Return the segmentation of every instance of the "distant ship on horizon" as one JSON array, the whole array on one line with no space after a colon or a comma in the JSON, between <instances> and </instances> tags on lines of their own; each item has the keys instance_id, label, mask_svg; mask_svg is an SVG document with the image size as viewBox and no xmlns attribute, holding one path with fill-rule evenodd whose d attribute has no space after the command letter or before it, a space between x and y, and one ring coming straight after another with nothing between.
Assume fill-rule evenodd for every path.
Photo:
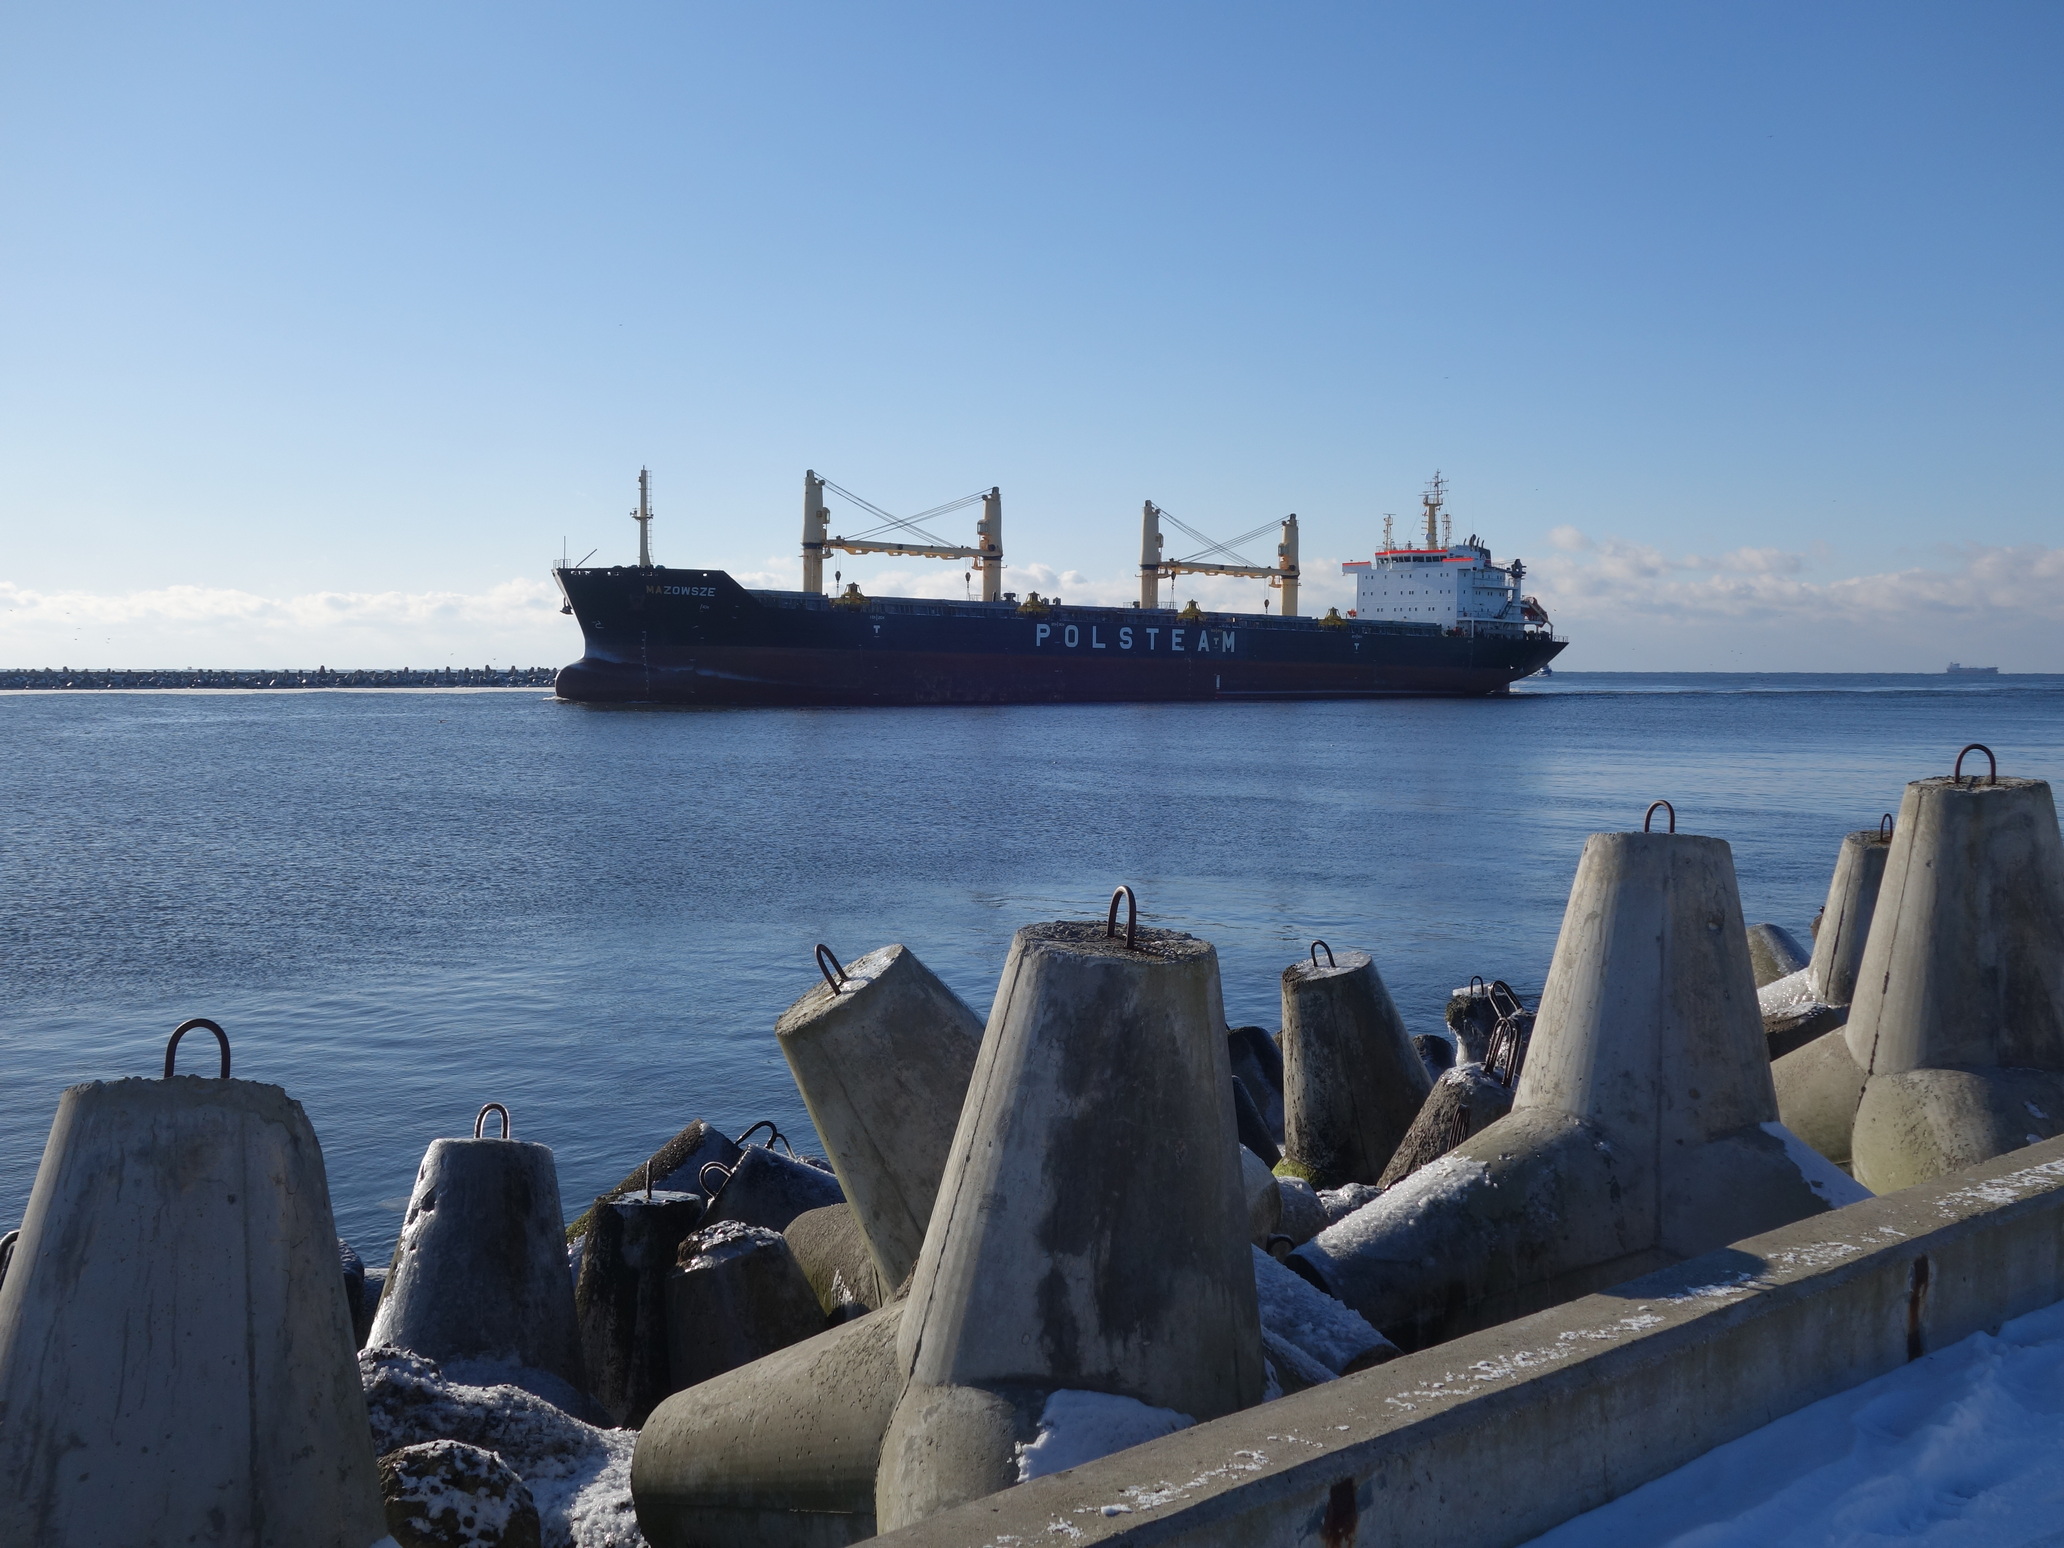
<instances>
[{"instance_id":1,"label":"distant ship on horizon","mask_svg":"<svg viewBox=\"0 0 2064 1548\"><path fill-rule=\"evenodd\" d=\"M1968 666L1952 661L1946 668L1946 675L1998 675L2000 669L1996 666Z\"/></svg>"}]
</instances>

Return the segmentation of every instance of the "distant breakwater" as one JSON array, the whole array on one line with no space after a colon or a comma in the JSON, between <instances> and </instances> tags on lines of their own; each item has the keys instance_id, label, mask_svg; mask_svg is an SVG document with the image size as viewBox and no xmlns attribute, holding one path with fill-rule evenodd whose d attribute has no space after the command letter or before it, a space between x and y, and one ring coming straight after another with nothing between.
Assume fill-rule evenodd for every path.
<instances>
[{"instance_id":1,"label":"distant breakwater","mask_svg":"<svg viewBox=\"0 0 2064 1548\"><path fill-rule=\"evenodd\" d=\"M466 668L332 671L323 666L313 670L144 670L0 669L0 690L197 689L552 687L558 669L543 667L498 669L490 667Z\"/></svg>"}]
</instances>

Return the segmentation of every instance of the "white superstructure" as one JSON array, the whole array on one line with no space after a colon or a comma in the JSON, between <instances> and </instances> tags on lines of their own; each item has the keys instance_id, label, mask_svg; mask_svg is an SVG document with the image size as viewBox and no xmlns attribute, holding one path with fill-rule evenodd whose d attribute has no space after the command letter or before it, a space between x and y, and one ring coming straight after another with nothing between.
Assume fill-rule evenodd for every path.
<instances>
[{"instance_id":1,"label":"white superstructure","mask_svg":"<svg viewBox=\"0 0 2064 1548\"><path fill-rule=\"evenodd\" d=\"M1490 550L1475 535L1455 544L1442 509L1446 484L1437 472L1424 497L1425 539L1424 547L1393 547L1390 517L1386 518L1385 547L1371 560L1344 563L1343 572L1357 577L1357 601L1351 617L1431 624L1447 630L1502 624L1517 630L1548 625L1548 617L1535 598L1523 595L1524 565L1517 560L1504 567L1493 564Z\"/></svg>"}]
</instances>

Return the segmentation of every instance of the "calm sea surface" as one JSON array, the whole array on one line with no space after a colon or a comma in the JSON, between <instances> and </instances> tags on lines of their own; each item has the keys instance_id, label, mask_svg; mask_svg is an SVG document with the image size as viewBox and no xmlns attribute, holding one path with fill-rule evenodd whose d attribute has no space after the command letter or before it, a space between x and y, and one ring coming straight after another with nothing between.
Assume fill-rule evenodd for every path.
<instances>
[{"instance_id":1,"label":"calm sea surface","mask_svg":"<svg viewBox=\"0 0 2064 1548\"><path fill-rule=\"evenodd\" d=\"M0 693L0 1230L20 1217L61 1087L85 1079L157 1073L172 1025L205 1014L229 1028L238 1076L282 1084L308 1110L323 1143L340 1230L369 1258L386 1256L422 1149L495 1099L513 1108L518 1135L556 1148L564 1200L576 1210L694 1116L737 1130L765 1116L815 1148L771 1025L817 979L810 951L821 940L845 958L900 940L984 1012L1012 930L1033 920L1098 915L1116 882L1133 884L1148 918L1215 942L1233 1021L1277 1025L1277 975L1314 937L1371 950L1413 1029L1437 1028L1447 990L1477 973L1539 988L1586 833L1638 825L1650 799L1673 800L1681 827L1731 842L1748 915L1803 931L1821 900L1841 835L1895 809L1904 781L1944 772L1963 743L1988 742L2011 774L2064 777L2064 678L1564 675L1500 701L890 710L670 712L576 708L533 692ZM211 1039L182 1068L212 1071Z\"/></svg>"}]
</instances>

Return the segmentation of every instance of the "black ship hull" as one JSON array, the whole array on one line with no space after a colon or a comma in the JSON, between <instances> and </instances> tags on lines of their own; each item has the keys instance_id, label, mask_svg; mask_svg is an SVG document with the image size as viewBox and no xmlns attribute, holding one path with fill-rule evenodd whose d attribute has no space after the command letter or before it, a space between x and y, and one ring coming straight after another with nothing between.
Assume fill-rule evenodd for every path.
<instances>
[{"instance_id":1,"label":"black ship hull","mask_svg":"<svg viewBox=\"0 0 2064 1548\"><path fill-rule=\"evenodd\" d=\"M571 701L697 705L911 705L1305 699L1499 693L1549 662L1566 644L1541 630L1445 631L1434 625L1351 621L1331 627L1312 619L1221 613L1184 617L1171 610L1071 607L1030 613L1010 604L903 598L867 599L857 607L802 593L747 591L722 571L622 568L555 572L586 639L583 658L559 671L555 692Z\"/></svg>"}]
</instances>

